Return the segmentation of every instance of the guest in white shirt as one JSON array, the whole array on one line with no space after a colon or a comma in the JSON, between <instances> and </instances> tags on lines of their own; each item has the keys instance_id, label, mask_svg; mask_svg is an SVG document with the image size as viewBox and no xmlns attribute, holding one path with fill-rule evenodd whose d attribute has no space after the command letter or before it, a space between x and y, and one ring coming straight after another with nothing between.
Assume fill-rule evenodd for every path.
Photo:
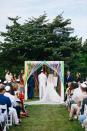
<instances>
[{"instance_id":1,"label":"guest in white shirt","mask_svg":"<svg viewBox=\"0 0 87 131\"><path fill-rule=\"evenodd\" d=\"M10 112L12 113L13 117L16 122L14 123L18 123L15 125L19 125L18 124L20 120L20 111L21 109L19 105L17 104L15 96L10 94L10 86L6 86L5 88L6 92L4 94L7 98L8 96L11 102L12 106L12 107L9 108ZM14 109L14 114L13 112Z\"/></svg>"},{"instance_id":2,"label":"guest in white shirt","mask_svg":"<svg viewBox=\"0 0 87 131\"><path fill-rule=\"evenodd\" d=\"M5 88L6 92L5 91L4 95L10 98L11 102L13 107L16 107L17 103L15 97L15 96L10 94L10 86L6 86Z\"/></svg>"}]
</instances>

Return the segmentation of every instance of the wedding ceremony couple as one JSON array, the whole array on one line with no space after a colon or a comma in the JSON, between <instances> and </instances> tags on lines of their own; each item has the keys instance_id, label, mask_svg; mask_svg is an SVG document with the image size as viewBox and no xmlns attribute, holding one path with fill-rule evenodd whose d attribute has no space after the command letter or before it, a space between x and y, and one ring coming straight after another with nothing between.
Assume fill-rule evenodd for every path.
<instances>
[{"instance_id":1,"label":"wedding ceremony couple","mask_svg":"<svg viewBox=\"0 0 87 131\"><path fill-rule=\"evenodd\" d=\"M47 74L43 72L43 70L40 71L42 72L38 75L39 87L39 98L41 102L50 102L63 103L63 101L56 91L55 86L57 86L57 78L56 76L56 80L55 82L53 74L49 74L47 78Z\"/></svg>"}]
</instances>

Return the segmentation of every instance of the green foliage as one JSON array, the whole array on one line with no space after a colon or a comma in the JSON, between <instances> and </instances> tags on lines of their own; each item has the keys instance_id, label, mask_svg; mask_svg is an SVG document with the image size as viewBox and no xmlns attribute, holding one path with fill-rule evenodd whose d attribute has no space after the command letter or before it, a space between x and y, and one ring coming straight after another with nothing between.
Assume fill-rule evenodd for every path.
<instances>
[{"instance_id":1,"label":"green foliage","mask_svg":"<svg viewBox=\"0 0 87 131\"><path fill-rule=\"evenodd\" d=\"M65 62L65 67L66 71L68 69L73 70L75 69L73 63L77 65L77 67L80 67L80 65L75 60L77 60L77 59L81 61L83 55L87 58L85 54L86 52L86 50L82 52L81 52L83 48L82 45L82 40L77 38L76 36L71 36L71 35L74 31L74 29L70 27L71 21L70 19L66 19L66 21L63 17L62 14L59 15L51 22L48 21L45 13L44 14L40 16L37 18L30 18L27 20L26 20L24 24L20 24L18 21L20 18L17 16L16 18L12 18L8 17L9 20L13 23L12 25L8 25L6 26L7 32L1 32L1 36L4 37L4 42L0 44L0 59L2 62L1 64L0 62L0 67L6 68L15 67L17 67L14 69L21 67L23 67L25 59L26 60L64 60ZM85 66L85 65L82 60L83 65ZM87 46L87 43L86 45L83 46ZM80 58L81 56L81 60Z\"/></svg>"}]
</instances>

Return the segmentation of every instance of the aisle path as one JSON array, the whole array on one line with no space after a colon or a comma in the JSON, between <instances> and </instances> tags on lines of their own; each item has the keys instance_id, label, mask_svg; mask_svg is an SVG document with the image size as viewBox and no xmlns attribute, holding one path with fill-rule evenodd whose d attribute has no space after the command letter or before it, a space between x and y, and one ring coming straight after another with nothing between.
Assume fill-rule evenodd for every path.
<instances>
[{"instance_id":1,"label":"aisle path","mask_svg":"<svg viewBox=\"0 0 87 131\"><path fill-rule=\"evenodd\" d=\"M85 130L81 128L81 126L78 121L68 121L69 113L66 108L65 106L61 105L49 105L45 104L47 105L32 105L26 106L26 110L29 111L29 117L25 118L22 119L22 121L21 126L17 127L12 126L9 130L10 131L83 131Z\"/></svg>"},{"instance_id":2,"label":"aisle path","mask_svg":"<svg viewBox=\"0 0 87 131\"><path fill-rule=\"evenodd\" d=\"M49 104L47 105L52 104L53 105L54 104L58 104L56 105L60 104L65 105L64 101L63 103L51 102L47 101L49 102L45 101L47 102L43 101L45 102L41 101L37 100L39 101L32 101L26 102L23 104L30 105L38 105L42 104L40 105L45 104Z\"/></svg>"}]
</instances>

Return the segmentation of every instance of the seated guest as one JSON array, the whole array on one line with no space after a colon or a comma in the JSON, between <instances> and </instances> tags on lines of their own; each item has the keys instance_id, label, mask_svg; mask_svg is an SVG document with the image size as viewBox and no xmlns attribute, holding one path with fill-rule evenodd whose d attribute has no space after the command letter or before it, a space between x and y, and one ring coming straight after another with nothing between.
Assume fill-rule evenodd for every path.
<instances>
[{"instance_id":1,"label":"seated guest","mask_svg":"<svg viewBox=\"0 0 87 131\"><path fill-rule=\"evenodd\" d=\"M0 86L0 104L3 105L7 104L7 107L8 111L10 106L11 108L11 102L9 98L5 96L4 95L4 88L5 88L3 84L1 85Z\"/></svg>"},{"instance_id":2,"label":"seated guest","mask_svg":"<svg viewBox=\"0 0 87 131\"><path fill-rule=\"evenodd\" d=\"M73 80L72 76L70 71L67 71L67 75L65 81L66 85L66 89L68 87L68 83L71 83ZM63 101L66 101L67 97L68 96L65 96L65 100Z\"/></svg>"},{"instance_id":3,"label":"seated guest","mask_svg":"<svg viewBox=\"0 0 87 131\"><path fill-rule=\"evenodd\" d=\"M82 91L82 93L78 92L78 94L79 95L75 96L76 102L75 100L75 104L73 104L72 103L70 112L69 117L70 117L69 120L72 120L75 115L76 115L76 119L80 113L81 105L81 103L86 96L87 98L87 92L83 89L86 88L86 85L82 83L80 86L80 88Z\"/></svg>"},{"instance_id":4,"label":"seated guest","mask_svg":"<svg viewBox=\"0 0 87 131\"><path fill-rule=\"evenodd\" d=\"M25 111L24 104L24 93L22 91L21 93L18 91L15 92L16 101L21 107L21 113L20 111L21 117L24 116L22 117L26 116L24 117L28 116L28 112Z\"/></svg>"},{"instance_id":5,"label":"seated guest","mask_svg":"<svg viewBox=\"0 0 87 131\"><path fill-rule=\"evenodd\" d=\"M13 95L15 95L15 91L19 90L18 89L18 85L17 82L12 82L11 93Z\"/></svg>"},{"instance_id":6,"label":"seated guest","mask_svg":"<svg viewBox=\"0 0 87 131\"><path fill-rule=\"evenodd\" d=\"M10 92L10 86L7 85L5 88L6 93L5 91L4 96L10 97L9 98L13 107L15 107L17 103L16 102L14 95L11 95Z\"/></svg>"},{"instance_id":7,"label":"seated guest","mask_svg":"<svg viewBox=\"0 0 87 131\"><path fill-rule=\"evenodd\" d=\"M76 74L76 82L80 83L81 81L81 75L78 71Z\"/></svg>"},{"instance_id":8,"label":"seated guest","mask_svg":"<svg viewBox=\"0 0 87 131\"><path fill-rule=\"evenodd\" d=\"M11 81L12 77L12 73L11 75L10 71L7 71L5 76L5 80L8 82Z\"/></svg>"},{"instance_id":9,"label":"seated guest","mask_svg":"<svg viewBox=\"0 0 87 131\"><path fill-rule=\"evenodd\" d=\"M12 107L11 106L11 102L9 98L9 97L4 96L5 90L5 89L4 85L1 85L0 88L0 103L1 105L5 105L6 104L7 105L7 109L9 114L12 114L13 120L14 118L15 125L19 125L19 121L16 110Z\"/></svg>"},{"instance_id":10,"label":"seated guest","mask_svg":"<svg viewBox=\"0 0 87 131\"><path fill-rule=\"evenodd\" d=\"M76 87L77 89L78 85L76 82L70 82L72 83L68 83L68 89L67 87L66 92L67 98L66 103L68 107L68 110L70 110L71 105L73 101L72 99L73 93Z\"/></svg>"},{"instance_id":11,"label":"seated guest","mask_svg":"<svg viewBox=\"0 0 87 131\"><path fill-rule=\"evenodd\" d=\"M20 114L21 108L19 104L18 106L16 99L14 95L10 94L10 86L6 86L5 88L6 92L3 94L8 97L9 97L9 98L11 101L12 107L14 107L16 109L19 120L20 120Z\"/></svg>"},{"instance_id":12,"label":"seated guest","mask_svg":"<svg viewBox=\"0 0 87 131\"><path fill-rule=\"evenodd\" d=\"M86 93L86 97L83 99L82 104L81 111L81 115L79 117L79 121L81 122L82 126L83 128L83 126L86 127L87 130L87 95ZM87 93L87 87L86 83L83 83L85 87L84 89L86 92Z\"/></svg>"},{"instance_id":13,"label":"seated guest","mask_svg":"<svg viewBox=\"0 0 87 131\"><path fill-rule=\"evenodd\" d=\"M23 91L24 93L24 71L22 69L18 77L18 78L20 82L20 91L22 92Z\"/></svg>"},{"instance_id":14,"label":"seated guest","mask_svg":"<svg viewBox=\"0 0 87 131\"><path fill-rule=\"evenodd\" d=\"M83 94L83 92L81 86L80 86L76 83L75 82L74 89L72 97L72 102L70 103L77 103L78 99L78 96L82 96Z\"/></svg>"}]
</instances>

